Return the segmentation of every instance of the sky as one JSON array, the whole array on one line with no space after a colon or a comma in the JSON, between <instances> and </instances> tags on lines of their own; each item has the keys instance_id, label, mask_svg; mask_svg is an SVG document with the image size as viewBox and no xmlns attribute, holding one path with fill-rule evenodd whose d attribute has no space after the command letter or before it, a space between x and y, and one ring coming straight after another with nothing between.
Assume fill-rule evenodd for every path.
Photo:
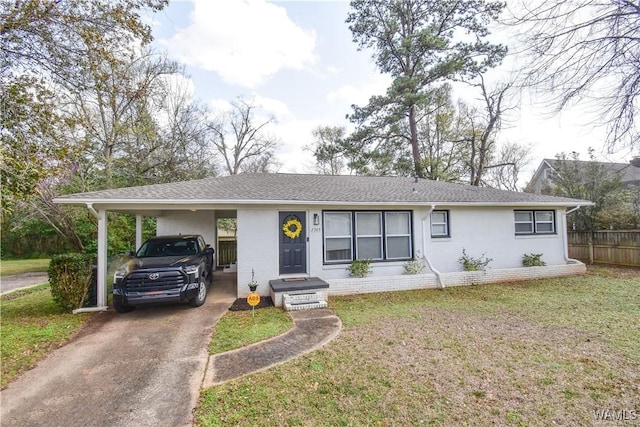
<instances>
[{"instance_id":1,"label":"sky","mask_svg":"<svg viewBox=\"0 0 640 427\"><path fill-rule=\"evenodd\" d=\"M346 117L352 110L351 105L365 105L371 95L384 93L391 81L390 77L377 71L370 52L358 51L345 20L349 11L348 0L172 0L168 7L151 17L156 48L166 51L170 58L184 64L189 79L188 84L195 98L206 104L214 111L223 111L235 99L242 97L260 107L264 117L271 116L277 121L270 132L282 141L276 157L283 164L278 172L313 173L314 160L306 147L313 143L312 130L318 126L351 126ZM604 130L591 126L588 112L579 106L556 116L544 110L536 99L525 96L516 110L509 112L497 143L517 142L531 147L531 161L521 177L523 187L543 158L554 158L557 153L576 151L586 160L588 147L592 147L600 160L625 162L633 156L627 149L610 155L604 148ZM454 94L468 102L477 102L478 92L462 86ZM496 79L505 75L513 67L508 60L492 74Z\"/></svg>"}]
</instances>

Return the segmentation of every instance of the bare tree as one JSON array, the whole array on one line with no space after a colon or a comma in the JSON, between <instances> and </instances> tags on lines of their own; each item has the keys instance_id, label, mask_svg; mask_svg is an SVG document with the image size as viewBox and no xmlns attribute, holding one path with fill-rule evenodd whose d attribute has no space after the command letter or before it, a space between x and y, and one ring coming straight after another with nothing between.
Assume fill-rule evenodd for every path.
<instances>
[{"instance_id":1,"label":"bare tree","mask_svg":"<svg viewBox=\"0 0 640 427\"><path fill-rule=\"evenodd\" d=\"M226 172L231 175L235 175L241 172L244 166L259 159L274 159L273 154L279 143L278 139L268 133L269 126L274 123L274 119L270 118L263 121L256 121L255 113L258 107L253 103L240 98L232 103L231 110L210 122L208 127L212 132L212 144L223 159Z\"/></svg>"},{"instance_id":2,"label":"bare tree","mask_svg":"<svg viewBox=\"0 0 640 427\"><path fill-rule=\"evenodd\" d=\"M488 170L508 166L516 166L511 162L495 162L496 136L501 127L503 113L512 107L504 105L507 94L513 85L512 83L499 84L492 89L488 89L481 74L476 85L481 91L484 107L482 112L474 108L461 107L461 115L466 116L469 126L469 131L466 138L468 144L469 154L467 160L467 164L469 176L469 183L474 186L481 186Z\"/></svg>"},{"instance_id":3,"label":"bare tree","mask_svg":"<svg viewBox=\"0 0 640 427\"><path fill-rule=\"evenodd\" d=\"M344 171L346 164L346 160L344 156L346 133L345 127L317 126L312 132L314 139L313 144L304 148L312 152L316 160L316 168L321 174L330 175L340 175Z\"/></svg>"},{"instance_id":4,"label":"bare tree","mask_svg":"<svg viewBox=\"0 0 640 427\"><path fill-rule=\"evenodd\" d=\"M516 143L506 143L501 146L496 158L496 164L501 166L499 166L488 169L485 181L487 185L494 188L512 191L521 191L519 184L520 174L530 161L530 156L531 152L530 147L521 145Z\"/></svg>"},{"instance_id":5,"label":"bare tree","mask_svg":"<svg viewBox=\"0 0 640 427\"><path fill-rule=\"evenodd\" d=\"M639 147L640 135L638 127L634 120L640 106L640 3L630 0L563 0L539 1L523 1L512 8L513 17L507 22L517 26L525 44L526 53L530 54L524 83L551 95L549 99L556 112L576 103L588 103L608 130L608 145L611 150L619 145Z\"/></svg>"}]
</instances>

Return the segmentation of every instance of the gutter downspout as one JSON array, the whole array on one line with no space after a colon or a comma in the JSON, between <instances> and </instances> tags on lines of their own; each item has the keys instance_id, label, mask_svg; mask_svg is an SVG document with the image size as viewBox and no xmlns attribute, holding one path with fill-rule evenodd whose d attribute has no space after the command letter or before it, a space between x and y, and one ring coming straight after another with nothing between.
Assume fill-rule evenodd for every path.
<instances>
[{"instance_id":1,"label":"gutter downspout","mask_svg":"<svg viewBox=\"0 0 640 427\"><path fill-rule=\"evenodd\" d=\"M441 274L433 265L427 256L426 245L426 238L425 234L426 230L426 221L428 217L429 217L436 206L435 204L432 204L429 210L426 215L422 219L422 256L425 261L432 272L435 273L437 283L442 290L445 287L443 283L441 278Z\"/></svg>"},{"instance_id":2,"label":"gutter downspout","mask_svg":"<svg viewBox=\"0 0 640 427\"><path fill-rule=\"evenodd\" d=\"M93 206L93 203L86 203L86 205L89 211L93 214L96 219L99 219L99 215L98 213Z\"/></svg>"},{"instance_id":3,"label":"gutter downspout","mask_svg":"<svg viewBox=\"0 0 640 427\"><path fill-rule=\"evenodd\" d=\"M569 258L568 251L568 236L567 215L576 211L582 207L579 205L574 208L569 210L562 213L563 219L564 228L565 228L563 235L564 241L564 259L567 264L574 263L578 263L581 261Z\"/></svg>"}]
</instances>

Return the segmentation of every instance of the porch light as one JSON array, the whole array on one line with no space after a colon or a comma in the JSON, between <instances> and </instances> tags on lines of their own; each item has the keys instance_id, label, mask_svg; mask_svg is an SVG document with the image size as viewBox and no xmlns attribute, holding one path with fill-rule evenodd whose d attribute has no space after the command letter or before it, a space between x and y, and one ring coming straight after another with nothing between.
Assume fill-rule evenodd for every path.
<instances>
[{"instance_id":1,"label":"porch light","mask_svg":"<svg viewBox=\"0 0 640 427\"><path fill-rule=\"evenodd\" d=\"M313 223L315 226L319 225L319 215L316 213L314 213L313 216Z\"/></svg>"}]
</instances>

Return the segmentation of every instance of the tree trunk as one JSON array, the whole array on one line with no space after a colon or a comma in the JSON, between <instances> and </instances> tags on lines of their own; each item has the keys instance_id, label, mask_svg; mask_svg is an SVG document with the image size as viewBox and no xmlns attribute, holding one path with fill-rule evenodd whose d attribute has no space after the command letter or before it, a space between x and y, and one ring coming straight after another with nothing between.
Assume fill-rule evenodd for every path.
<instances>
[{"instance_id":1,"label":"tree trunk","mask_svg":"<svg viewBox=\"0 0 640 427\"><path fill-rule=\"evenodd\" d=\"M415 172L416 177L425 178L424 168L421 159L419 146L418 141L418 133L416 120L415 113L415 107L416 106L412 105L409 110L409 120L410 134L412 150Z\"/></svg>"}]
</instances>

